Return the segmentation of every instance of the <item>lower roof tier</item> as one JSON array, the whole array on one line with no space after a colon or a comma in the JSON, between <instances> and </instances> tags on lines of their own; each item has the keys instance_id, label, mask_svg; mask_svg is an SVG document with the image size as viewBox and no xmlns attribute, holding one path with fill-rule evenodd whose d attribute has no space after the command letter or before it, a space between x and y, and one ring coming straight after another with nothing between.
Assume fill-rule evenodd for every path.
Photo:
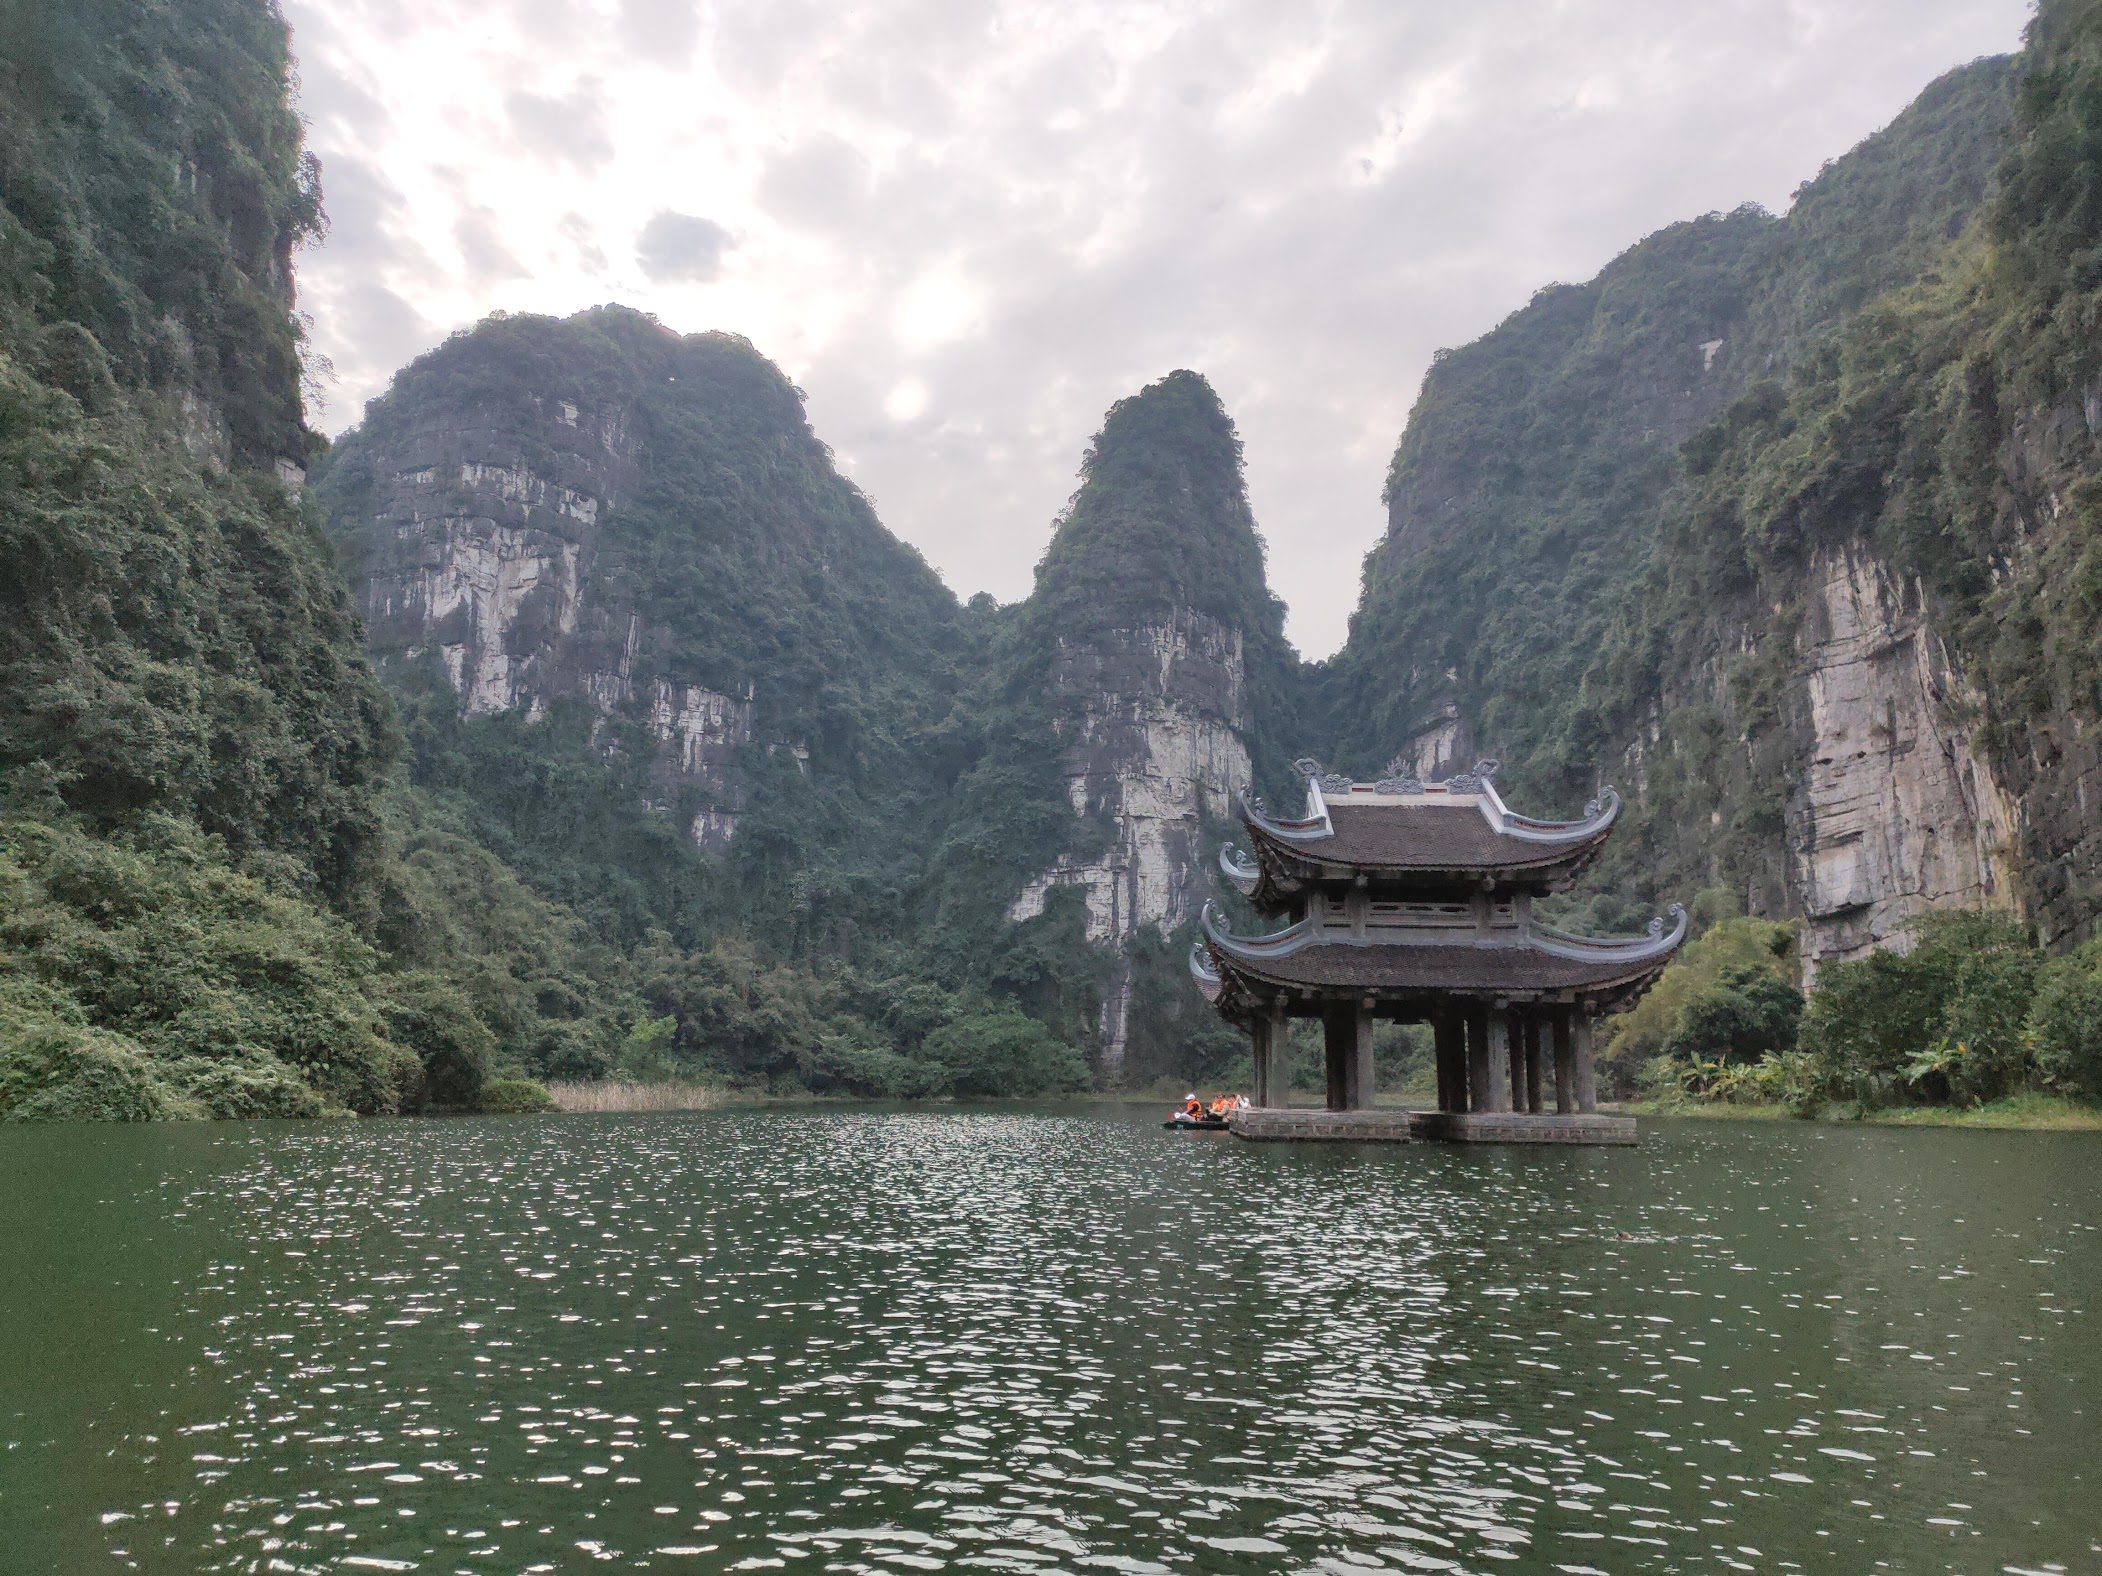
<instances>
[{"instance_id":1,"label":"lower roof tier","mask_svg":"<svg viewBox=\"0 0 2102 1576\"><path fill-rule=\"evenodd\" d=\"M1479 940L1382 942L1324 938L1304 925L1265 938L1236 938L1219 927L1207 911L1204 939L1193 952L1190 969L1206 996L1230 1015L1296 996L1369 994L1387 997L1463 996L1484 998L1631 999L1648 986L1669 962L1686 934L1686 915L1674 906L1670 930L1659 920L1646 937L1620 939L1584 938L1546 929Z\"/></svg>"},{"instance_id":2,"label":"lower roof tier","mask_svg":"<svg viewBox=\"0 0 2102 1576\"><path fill-rule=\"evenodd\" d=\"M1249 981L1289 989L1459 992L1489 994L1558 993L1620 986L1659 973L1666 960L1631 965L1607 962L1584 963L1520 949L1483 948L1471 946L1375 946L1332 944L1309 947L1287 957L1255 964L1235 960L1213 965L1216 973L1240 975Z\"/></svg>"}]
</instances>

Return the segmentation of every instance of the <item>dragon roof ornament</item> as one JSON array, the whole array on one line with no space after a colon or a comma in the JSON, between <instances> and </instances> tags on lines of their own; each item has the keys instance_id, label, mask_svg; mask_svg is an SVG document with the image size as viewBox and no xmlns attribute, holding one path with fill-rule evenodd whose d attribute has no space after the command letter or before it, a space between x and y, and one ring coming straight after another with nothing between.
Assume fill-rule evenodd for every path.
<instances>
[{"instance_id":1,"label":"dragon roof ornament","mask_svg":"<svg viewBox=\"0 0 2102 1576\"><path fill-rule=\"evenodd\" d=\"M1261 878L1261 868L1232 843L1221 847L1218 861L1222 873L1245 895L1252 893Z\"/></svg>"},{"instance_id":2,"label":"dragon roof ornament","mask_svg":"<svg viewBox=\"0 0 2102 1576\"><path fill-rule=\"evenodd\" d=\"M1490 780L1501 767L1501 761L1494 758L1485 758L1477 762L1470 773L1455 774L1446 778L1443 785L1449 793L1478 793L1488 786Z\"/></svg>"},{"instance_id":3,"label":"dragon roof ornament","mask_svg":"<svg viewBox=\"0 0 2102 1576\"><path fill-rule=\"evenodd\" d=\"M1213 965L1210 953L1203 941L1193 942L1188 961L1189 972L1208 1001L1216 1003L1223 988L1223 978Z\"/></svg>"}]
</instances>

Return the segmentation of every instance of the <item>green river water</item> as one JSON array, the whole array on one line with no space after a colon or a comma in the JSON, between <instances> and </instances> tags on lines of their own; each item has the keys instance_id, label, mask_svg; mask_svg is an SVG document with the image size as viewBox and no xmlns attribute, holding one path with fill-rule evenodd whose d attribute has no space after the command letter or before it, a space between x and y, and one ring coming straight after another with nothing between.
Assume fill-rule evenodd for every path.
<instances>
[{"instance_id":1,"label":"green river water","mask_svg":"<svg viewBox=\"0 0 2102 1576\"><path fill-rule=\"evenodd\" d=\"M1636 1151L1265 1146L1160 1131L1150 1110L1035 1108L779 1110L672 1115L0 1130L0 1571L934 1571L2004 1572L2102 1570L2102 1138L1649 1121Z\"/></svg>"}]
</instances>

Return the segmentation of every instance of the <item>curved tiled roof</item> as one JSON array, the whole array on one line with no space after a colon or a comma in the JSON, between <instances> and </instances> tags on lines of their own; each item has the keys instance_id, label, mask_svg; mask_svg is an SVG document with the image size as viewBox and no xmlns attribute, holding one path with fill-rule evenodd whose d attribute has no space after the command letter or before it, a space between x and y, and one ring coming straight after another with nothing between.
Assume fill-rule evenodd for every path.
<instances>
[{"instance_id":1,"label":"curved tiled roof","mask_svg":"<svg viewBox=\"0 0 2102 1576\"><path fill-rule=\"evenodd\" d=\"M1243 794L1239 814L1250 835L1254 860L1230 849L1222 853L1222 871L1261 909L1276 910L1305 883L1360 872L1388 880L1441 877L1475 883L1485 876L1515 878L1537 886L1562 886L1595 855L1617 820L1622 801L1612 787L1605 788L1578 821L1546 822L1509 811L1487 779L1460 779L1466 787L1409 785L1408 792L1389 791L1388 785L1333 785L1327 793L1321 780L1309 778L1307 814L1297 820L1277 820Z\"/></svg>"},{"instance_id":2,"label":"curved tiled roof","mask_svg":"<svg viewBox=\"0 0 2102 1576\"><path fill-rule=\"evenodd\" d=\"M1192 956L1192 970L1206 994L1217 1001L1228 981L1285 990L1462 993L1476 995L1615 991L1647 982L1667 964L1687 934L1685 910L1673 905L1669 930L1660 919L1645 937L1587 938L1537 926L1465 941L1443 939L1399 942L1350 938L1316 929L1304 922L1269 936L1244 938L1228 934L1208 907L1202 919L1205 941Z\"/></svg>"}]
</instances>

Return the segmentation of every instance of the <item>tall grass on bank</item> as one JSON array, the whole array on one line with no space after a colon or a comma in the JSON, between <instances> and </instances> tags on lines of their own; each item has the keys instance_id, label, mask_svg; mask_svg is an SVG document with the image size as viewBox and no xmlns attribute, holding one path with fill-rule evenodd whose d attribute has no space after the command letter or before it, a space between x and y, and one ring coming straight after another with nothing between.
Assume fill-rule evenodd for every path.
<instances>
[{"instance_id":1,"label":"tall grass on bank","mask_svg":"<svg viewBox=\"0 0 2102 1576\"><path fill-rule=\"evenodd\" d=\"M600 1081L551 1081L546 1087L560 1110L570 1113L680 1111L714 1109L726 1103L727 1095L721 1088L688 1081L640 1082L612 1079Z\"/></svg>"}]
</instances>

